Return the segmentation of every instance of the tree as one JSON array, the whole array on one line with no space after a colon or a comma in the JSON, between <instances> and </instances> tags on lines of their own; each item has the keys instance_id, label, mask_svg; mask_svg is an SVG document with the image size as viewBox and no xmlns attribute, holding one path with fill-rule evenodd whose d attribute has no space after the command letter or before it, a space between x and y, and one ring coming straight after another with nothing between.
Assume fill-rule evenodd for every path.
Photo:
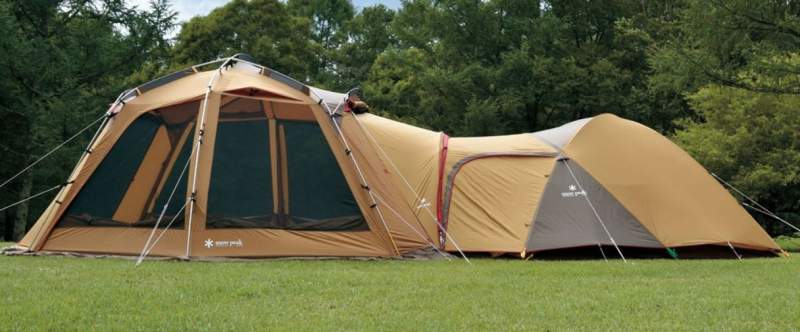
<instances>
[{"instance_id":1,"label":"tree","mask_svg":"<svg viewBox=\"0 0 800 332\"><path fill-rule=\"evenodd\" d=\"M708 85L690 96L690 104L705 121L701 122L685 121L685 128L676 133L675 140L710 171L714 172L755 199L789 220L800 218L800 168L800 136L797 131L800 126L800 112L796 109L800 102L800 96L784 94L768 94L717 85ZM776 235L792 230L775 221L756 214L767 225L771 234Z\"/></svg>"},{"instance_id":2,"label":"tree","mask_svg":"<svg viewBox=\"0 0 800 332\"><path fill-rule=\"evenodd\" d=\"M676 33L659 41L651 52L650 62L654 70L650 78L652 90L662 91L682 97L696 114L678 123L683 128L676 133L675 140L705 166L755 198L762 204L790 220L798 218L800 195L798 189L798 157L800 149L797 138L800 81L797 74L800 70L800 3L793 1L748 1L742 0L720 1L688 1L673 24ZM789 230L774 222L756 214L773 235Z\"/></svg>"},{"instance_id":3,"label":"tree","mask_svg":"<svg viewBox=\"0 0 800 332\"><path fill-rule=\"evenodd\" d=\"M670 12L654 5L644 5L639 1L574 1L570 0L532 1L493 0L489 1L450 0L442 1L417 0L407 2L395 17L390 31L398 39L393 49L378 57L364 86L375 107L408 119L413 116L433 128L457 135L501 134L542 129L601 113L612 113L655 124L657 129L667 132L674 128L673 120L686 115L671 108L661 108L672 95L650 93L648 50L655 42L652 35L663 34L663 24L658 21ZM401 72L414 77L397 77ZM406 52L415 56L398 57ZM408 114L412 108L416 115ZM401 105L402 111L394 112Z\"/></svg>"},{"instance_id":4,"label":"tree","mask_svg":"<svg viewBox=\"0 0 800 332\"><path fill-rule=\"evenodd\" d=\"M366 80L370 69L378 56L389 47L396 45L396 38L388 28L394 18L395 12L382 5L378 5L364 8L344 25L342 32L346 40L331 56L335 64L336 82L331 88L337 88L341 90L346 90L359 85Z\"/></svg>"},{"instance_id":5,"label":"tree","mask_svg":"<svg viewBox=\"0 0 800 332\"><path fill-rule=\"evenodd\" d=\"M222 7L216 9L206 16L195 17L183 24L172 53L173 66L182 67L240 53L247 53L254 57L258 62L301 79L309 80L316 69L316 61L313 49L309 43L310 23L308 19L290 15L285 4L277 0L234 0Z\"/></svg>"},{"instance_id":6,"label":"tree","mask_svg":"<svg viewBox=\"0 0 800 332\"><path fill-rule=\"evenodd\" d=\"M7 1L0 3L0 53L4 54L0 61L0 120L4 161L1 172L4 179L31 162L49 148L71 136L87 123L101 115L111 100L124 89L125 77L152 59L164 54L168 45L164 37L173 24L174 14L168 10L168 4L162 1L154 2L150 10L138 11L125 6L121 1ZM33 172L28 172L10 187L4 188L3 202L26 198L32 193L65 181L67 175L89 137L82 137L81 141L55 155ZM6 214L6 220L13 219L13 227L6 227L6 238L19 239L24 233L30 217L30 206L26 203L16 207L13 215ZM36 201L38 209L47 202Z\"/></svg>"}]
</instances>

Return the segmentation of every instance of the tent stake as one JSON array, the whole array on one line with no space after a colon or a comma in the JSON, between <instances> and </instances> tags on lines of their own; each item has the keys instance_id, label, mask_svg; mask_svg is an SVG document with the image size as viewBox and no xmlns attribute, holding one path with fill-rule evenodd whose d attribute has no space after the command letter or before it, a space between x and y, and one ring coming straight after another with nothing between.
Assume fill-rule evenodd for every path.
<instances>
[{"instance_id":1,"label":"tent stake","mask_svg":"<svg viewBox=\"0 0 800 332\"><path fill-rule=\"evenodd\" d=\"M727 243L729 247L733 252L737 259L740 260L742 259L742 256L737 252L735 248L731 243L730 241L727 241Z\"/></svg>"}]
</instances>

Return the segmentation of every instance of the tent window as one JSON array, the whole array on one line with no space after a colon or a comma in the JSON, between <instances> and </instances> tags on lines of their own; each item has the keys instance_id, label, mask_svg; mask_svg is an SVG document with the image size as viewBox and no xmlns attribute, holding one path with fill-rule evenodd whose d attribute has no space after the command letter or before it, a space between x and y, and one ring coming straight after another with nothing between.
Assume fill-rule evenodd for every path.
<instances>
[{"instance_id":1,"label":"tent window","mask_svg":"<svg viewBox=\"0 0 800 332\"><path fill-rule=\"evenodd\" d=\"M176 157L154 205L151 212L157 219L169 199L169 204L165 212L165 218L175 216L181 209L186 202L188 176L189 172L187 164L193 149L194 131L194 125L192 125L185 136L180 152ZM183 216L178 216L174 225L183 222ZM180 182L178 182L184 167L187 167L183 174ZM171 200L169 198L174 188L175 192Z\"/></svg>"},{"instance_id":2,"label":"tent window","mask_svg":"<svg viewBox=\"0 0 800 332\"><path fill-rule=\"evenodd\" d=\"M368 226L365 222L335 157L318 124L309 122L281 121L280 124L285 134L285 140L288 178L289 208L289 225L294 228L326 230L367 230Z\"/></svg>"},{"instance_id":3,"label":"tent window","mask_svg":"<svg viewBox=\"0 0 800 332\"><path fill-rule=\"evenodd\" d=\"M273 215L271 171L270 164L269 132L267 120L262 118L253 120L221 121L218 125L214 150L214 157L208 199L208 211L207 228L238 228L269 227L272 223Z\"/></svg>"},{"instance_id":4,"label":"tent window","mask_svg":"<svg viewBox=\"0 0 800 332\"><path fill-rule=\"evenodd\" d=\"M366 223L332 152L317 123L275 120L271 120L248 113L234 112L221 112L216 135L208 201L208 214L206 224L207 229L242 228L261 228L314 231L352 231L369 230Z\"/></svg>"},{"instance_id":5,"label":"tent window","mask_svg":"<svg viewBox=\"0 0 800 332\"><path fill-rule=\"evenodd\" d=\"M152 227L166 199L159 199L158 212L148 210L147 203L152 201L156 195L163 196L163 191L167 191L167 196L177 180L177 176L188 156L174 156L181 149L181 154L186 155L191 151L191 135L183 135L191 123L166 124L161 116L155 113L146 113L134 121L119 138L72 202L59 223L59 227ZM181 208L184 192L176 194L167 213L166 217L170 218ZM156 184L165 177L170 178L164 186L161 193L156 192ZM178 217L172 228L182 227L182 217ZM182 136L187 136L188 144L181 140ZM174 165L167 162L176 158ZM170 170L166 169L169 164L173 166Z\"/></svg>"}]
</instances>

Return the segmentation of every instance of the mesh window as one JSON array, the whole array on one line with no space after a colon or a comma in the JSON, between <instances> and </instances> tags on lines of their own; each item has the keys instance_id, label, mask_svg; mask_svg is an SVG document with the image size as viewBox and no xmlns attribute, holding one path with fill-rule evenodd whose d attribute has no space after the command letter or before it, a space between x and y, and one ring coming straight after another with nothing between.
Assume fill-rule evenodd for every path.
<instances>
[{"instance_id":1,"label":"mesh window","mask_svg":"<svg viewBox=\"0 0 800 332\"><path fill-rule=\"evenodd\" d=\"M190 129L190 134L186 136L182 145L180 153L174 162L167 178L156 201L152 213L156 219L163 209L164 205L166 204L174 188L175 192L165 212L165 220L168 216L171 219L183 206L186 202L188 176L189 168L185 170L180 182L178 182L181 173L190 161L189 158L192 153L194 134L194 125ZM177 217L174 225L183 222L182 216Z\"/></svg>"},{"instance_id":2,"label":"mesh window","mask_svg":"<svg viewBox=\"0 0 800 332\"><path fill-rule=\"evenodd\" d=\"M364 230L368 229L357 204L334 156L318 124L306 122L281 121L280 125L284 128L288 177L289 207L289 226L293 228L324 230Z\"/></svg>"},{"instance_id":3,"label":"mesh window","mask_svg":"<svg viewBox=\"0 0 800 332\"><path fill-rule=\"evenodd\" d=\"M272 192L268 121L263 119L236 121L221 121L218 125L214 150L214 157L208 199L208 228L234 228L267 227L271 226L273 215Z\"/></svg>"},{"instance_id":4,"label":"mesh window","mask_svg":"<svg viewBox=\"0 0 800 332\"><path fill-rule=\"evenodd\" d=\"M90 177L72 202L59 223L59 227L153 227L168 196L178 180L178 176L191 151L192 134L188 134L184 140L180 139L193 118L193 113L186 113L181 123L166 124L161 114L147 113L136 119L123 133ZM165 220L170 220L181 207L184 200L186 188L186 175L178 185L178 190L165 215ZM182 228L183 217L181 213L170 228ZM167 179L161 187L157 186L163 179ZM159 227L163 227L168 223L163 221ZM175 163L169 163L174 157ZM133 185L139 183L138 188Z\"/></svg>"}]
</instances>

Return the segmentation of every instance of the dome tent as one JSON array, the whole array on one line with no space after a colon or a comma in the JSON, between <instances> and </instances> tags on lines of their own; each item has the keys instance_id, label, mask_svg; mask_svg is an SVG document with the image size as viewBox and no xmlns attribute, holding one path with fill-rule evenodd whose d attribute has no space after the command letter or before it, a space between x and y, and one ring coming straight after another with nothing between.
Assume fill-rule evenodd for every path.
<instances>
[{"instance_id":1,"label":"dome tent","mask_svg":"<svg viewBox=\"0 0 800 332\"><path fill-rule=\"evenodd\" d=\"M127 91L108 112L108 121L76 167L70 179L18 246L34 251L181 257L397 256L431 246L447 250L521 255L562 249L613 246L622 254L641 249L659 250L681 248L732 248L760 254L777 254L780 249L736 201L704 169L669 140L641 125L608 114L581 120L551 130L507 136L456 138L369 114L356 115L341 108L348 95L313 88L237 55L184 70ZM218 70L200 71L202 67L222 63Z\"/></svg>"},{"instance_id":2,"label":"dome tent","mask_svg":"<svg viewBox=\"0 0 800 332\"><path fill-rule=\"evenodd\" d=\"M429 217L431 221L440 220L449 237L430 225L418 210L417 215L433 238L438 238L440 246L448 251L458 249L448 238L455 238L463 251L529 256L539 252L552 253L585 249L605 257L604 247L619 254L695 257L737 257L742 254L755 255L774 255L783 253L779 247L737 201L698 163L671 141L643 125L607 113L595 117L579 120L559 127L534 133L488 137L469 137L453 138L372 115L362 115L358 119L386 159L396 161L396 170L408 179L406 199L412 207L425 202L436 202L437 217ZM438 149L438 153L420 154L426 150Z\"/></svg>"}]
</instances>

